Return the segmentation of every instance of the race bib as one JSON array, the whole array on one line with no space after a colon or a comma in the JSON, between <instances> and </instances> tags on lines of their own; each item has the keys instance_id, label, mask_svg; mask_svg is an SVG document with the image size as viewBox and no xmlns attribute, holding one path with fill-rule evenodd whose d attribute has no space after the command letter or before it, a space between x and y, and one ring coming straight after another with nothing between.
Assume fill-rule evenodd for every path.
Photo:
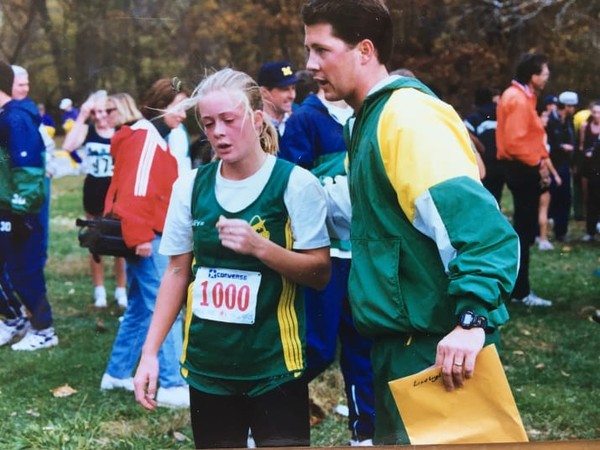
<instances>
[{"instance_id":1,"label":"race bib","mask_svg":"<svg viewBox=\"0 0 600 450\"><path fill-rule=\"evenodd\" d=\"M88 161L87 162L88 173L95 177L111 177L113 174L113 160L111 155L92 155L87 157Z\"/></svg>"},{"instance_id":2,"label":"race bib","mask_svg":"<svg viewBox=\"0 0 600 450\"><path fill-rule=\"evenodd\" d=\"M261 272L255 272L230 269L200 267L197 271L192 294L193 295L192 308L194 314L200 318L222 322L244 324L254 324L255 320L257 300L261 279Z\"/></svg>"}]
</instances>

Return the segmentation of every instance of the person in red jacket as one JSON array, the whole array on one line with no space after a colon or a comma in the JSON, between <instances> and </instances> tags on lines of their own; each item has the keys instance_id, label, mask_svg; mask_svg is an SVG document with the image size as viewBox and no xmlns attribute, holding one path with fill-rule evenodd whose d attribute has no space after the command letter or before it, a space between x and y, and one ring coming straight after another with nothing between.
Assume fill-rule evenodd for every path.
<instances>
[{"instance_id":1,"label":"person in red jacket","mask_svg":"<svg viewBox=\"0 0 600 450\"><path fill-rule=\"evenodd\" d=\"M163 79L156 82L143 97L140 114L129 94L117 94L110 97L107 108L111 123L120 127L111 141L111 152L115 163L113 177L106 197L104 213L120 219L125 243L129 247L135 249L135 256L127 259L126 267L129 286L129 302L115 340L108 365L101 382L101 390L120 388L133 391L132 375L138 360L150 324L161 279L168 263L168 258L158 252L173 184L177 177L177 162L170 152L165 138L171 128L177 127L185 118L185 110L177 110L176 105L186 97L171 86L170 80ZM180 374L179 363L182 353L183 337L181 320L176 320L163 343L158 355L160 368L157 401L161 406L189 407L189 390Z\"/></svg>"}]
</instances>

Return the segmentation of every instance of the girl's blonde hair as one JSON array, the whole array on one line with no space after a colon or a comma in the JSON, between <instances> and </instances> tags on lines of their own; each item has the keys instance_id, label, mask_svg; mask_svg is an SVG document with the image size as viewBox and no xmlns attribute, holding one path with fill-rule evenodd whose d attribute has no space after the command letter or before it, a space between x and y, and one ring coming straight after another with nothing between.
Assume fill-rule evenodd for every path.
<instances>
[{"instance_id":1,"label":"girl's blonde hair","mask_svg":"<svg viewBox=\"0 0 600 450\"><path fill-rule=\"evenodd\" d=\"M259 86L250 76L243 72L237 71L230 68L226 68L209 75L196 87L191 96L182 103L186 108L195 107L197 120L203 131L205 130L198 113L198 101L210 93L221 90L233 96L238 96L249 117L253 111L263 110L263 101ZM265 153L276 154L278 151L278 136L276 131L264 113L262 127L259 131L259 138L261 147Z\"/></svg>"},{"instance_id":2,"label":"girl's blonde hair","mask_svg":"<svg viewBox=\"0 0 600 450\"><path fill-rule=\"evenodd\" d=\"M108 101L112 102L117 111L119 118L115 126L119 126L126 124L133 123L143 118L143 116L139 110L132 96L127 93L117 93L109 96Z\"/></svg>"}]
</instances>

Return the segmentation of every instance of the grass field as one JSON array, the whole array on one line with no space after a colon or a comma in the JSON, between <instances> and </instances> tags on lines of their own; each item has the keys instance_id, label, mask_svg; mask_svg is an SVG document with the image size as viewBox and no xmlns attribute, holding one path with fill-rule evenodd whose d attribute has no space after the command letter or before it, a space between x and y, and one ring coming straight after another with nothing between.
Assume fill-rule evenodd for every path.
<instances>
[{"instance_id":1,"label":"grass field","mask_svg":"<svg viewBox=\"0 0 600 450\"><path fill-rule=\"evenodd\" d=\"M114 300L104 312L94 309L86 252L78 247L75 218L81 215L82 177L66 177L53 181L52 191L50 258L46 270L48 289L60 342L57 348L30 353L16 353L6 346L0 349L0 436L0 449L124 449L193 448L187 411L162 409L149 413L137 406L131 394L122 391L100 392L99 384L106 365L121 313ZM569 232L573 242L548 253L532 249L531 271L532 285L539 295L554 300L554 306L544 310L510 306L511 320L503 329L502 359L530 440L600 439L600 376L600 325L588 319L593 309L600 308L600 279L592 274L600 265L600 244L577 242L583 234L582 223L574 221ZM312 428L313 446L344 446L349 438L344 418L332 413L333 408L344 401L339 373L334 367L311 384L312 397L327 413L326 418ZM52 391L66 384L77 392L65 397L55 397ZM112 293L114 285L108 264L107 291ZM506 212L510 215L510 202L506 201Z\"/></svg>"}]
</instances>

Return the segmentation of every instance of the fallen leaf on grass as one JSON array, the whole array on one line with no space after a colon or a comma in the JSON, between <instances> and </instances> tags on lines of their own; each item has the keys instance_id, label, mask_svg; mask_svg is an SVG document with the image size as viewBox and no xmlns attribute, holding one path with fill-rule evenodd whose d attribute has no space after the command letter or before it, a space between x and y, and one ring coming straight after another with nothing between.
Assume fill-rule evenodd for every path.
<instances>
[{"instance_id":1,"label":"fallen leaf on grass","mask_svg":"<svg viewBox=\"0 0 600 450\"><path fill-rule=\"evenodd\" d=\"M596 312L596 307L592 305L588 305L581 307L578 312L578 314L582 317L587 317L591 315Z\"/></svg>"},{"instance_id":2,"label":"fallen leaf on grass","mask_svg":"<svg viewBox=\"0 0 600 450\"><path fill-rule=\"evenodd\" d=\"M67 397L72 395L78 392L78 391L74 389L67 384L64 385L53 389L49 391L52 392L53 396L57 398Z\"/></svg>"},{"instance_id":3,"label":"fallen leaf on grass","mask_svg":"<svg viewBox=\"0 0 600 450\"><path fill-rule=\"evenodd\" d=\"M565 377L570 377L571 375L563 370L561 370L561 374Z\"/></svg>"},{"instance_id":4,"label":"fallen leaf on grass","mask_svg":"<svg viewBox=\"0 0 600 450\"><path fill-rule=\"evenodd\" d=\"M522 335L523 334L526 336L530 336L531 334L531 332L526 329L522 329L521 333L522 331Z\"/></svg>"},{"instance_id":5,"label":"fallen leaf on grass","mask_svg":"<svg viewBox=\"0 0 600 450\"><path fill-rule=\"evenodd\" d=\"M96 322L96 331L102 333L107 331L107 328L103 320L99 319Z\"/></svg>"},{"instance_id":6,"label":"fallen leaf on grass","mask_svg":"<svg viewBox=\"0 0 600 450\"><path fill-rule=\"evenodd\" d=\"M314 426L320 423L325 419L326 415L325 410L311 398L309 398L309 402L310 426Z\"/></svg>"},{"instance_id":7,"label":"fallen leaf on grass","mask_svg":"<svg viewBox=\"0 0 600 450\"><path fill-rule=\"evenodd\" d=\"M535 366L536 369L541 370L545 369L545 365L544 363L540 363Z\"/></svg>"},{"instance_id":8,"label":"fallen leaf on grass","mask_svg":"<svg viewBox=\"0 0 600 450\"><path fill-rule=\"evenodd\" d=\"M340 404L338 404L334 409L334 411L333 412L340 415L344 417L348 417L349 415L349 409L346 405Z\"/></svg>"},{"instance_id":9,"label":"fallen leaf on grass","mask_svg":"<svg viewBox=\"0 0 600 450\"><path fill-rule=\"evenodd\" d=\"M323 419L317 417L313 415L311 415L309 419L310 426L313 427L323 422Z\"/></svg>"},{"instance_id":10,"label":"fallen leaf on grass","mask_svg":"<svg viewBox=\"0 0 600 450\"><path fill-rule=\"evenodd\" d=\"M518 350L516 350L512 352L515 356L523 356L525 355L524 351Z\"/></svg>"},{"instance_id":11,"label":"fallen leaf on grass","mask_svg":"<svg viewBox=\"0 0 600 450\"><path fill-rule=\"evenodd\" d=\"M33 409L28 409L25 413L33 417L39 417L40 415L41 414L37 411Z\"/></svg>"},{"instance_id":12,"label":"fallen leaf on grass","mask_svg":"<svg viewBox=\"0 0 600 450\"><path fill-rule=\"evenodd\" d=\"M179 442L184 442L188 440L187 436L179 432L175 431L173 434L174 439Z\"/></svg>"}]
</instances>

